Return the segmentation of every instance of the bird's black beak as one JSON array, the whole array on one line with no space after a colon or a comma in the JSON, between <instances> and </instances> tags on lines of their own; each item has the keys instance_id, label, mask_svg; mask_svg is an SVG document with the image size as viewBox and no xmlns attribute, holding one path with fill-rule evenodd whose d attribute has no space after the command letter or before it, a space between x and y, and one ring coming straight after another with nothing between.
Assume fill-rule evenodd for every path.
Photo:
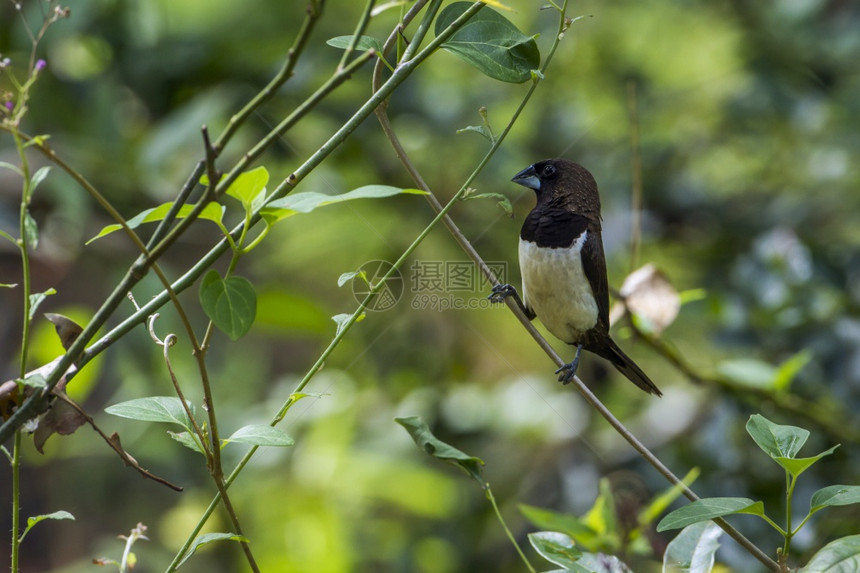
<instances>
[{"instance_id":1,"label":"bird's black beak","mask_svg":"<svg viewBox=\"0 0 860 573\"><path fill-rule=\"evenodd\" d=\"M540 178L539 180L534 164L517 173L511 180L516 183L536 191L540 190Z\"/></svg>"}]
</instances>

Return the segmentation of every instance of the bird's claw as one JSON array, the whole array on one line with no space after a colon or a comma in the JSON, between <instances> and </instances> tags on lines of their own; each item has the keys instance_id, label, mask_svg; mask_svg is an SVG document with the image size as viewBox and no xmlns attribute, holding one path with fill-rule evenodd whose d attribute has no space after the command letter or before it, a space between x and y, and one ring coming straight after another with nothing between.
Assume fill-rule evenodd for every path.
<instances>
[{"instance_id":1,"label":"bird's claw","mask_svg":"<svg viewBox=\"0 0 860 573\"><path fill-rule=\"evenodd\" d=\"M559 374L558 381L564 384L569 384L576 374L582 349L582 345L577 345L577 351L573 360L557 369L554 373Z\"/></svg>"},{"instance_id":2,"label":"bird's claw","mask_svg":"<svg viewBox=\"0 0 860 573\"><path fill-rule=\"evenodd\" d=\"M516 294L517 293L516 288L509 284L495 284L492 289L492 293L487 298L494 303L503 303L505 299Z\"/></svg>"},{"instance_id":3,"label":"bird's claw","mask_svg":"<svg viewBox=\"0 0 860 573\"><path fill-rule=\"evenodd\" d=\"M555 373L559 374L558 381L565 385L570 383L574 377L578 368L578 358L570 363L564 365L556 370Z\"/></svg>"}]
</instances>

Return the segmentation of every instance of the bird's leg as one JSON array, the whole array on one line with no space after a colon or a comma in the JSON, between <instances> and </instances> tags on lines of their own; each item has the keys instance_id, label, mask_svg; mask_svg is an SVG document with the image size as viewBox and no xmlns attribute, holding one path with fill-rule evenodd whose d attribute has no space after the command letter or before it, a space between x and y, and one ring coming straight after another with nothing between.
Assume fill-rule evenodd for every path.
<instances>
[{"instance_id":1,"label":"bird's leg","mask_svg":"<svg viewBox=\"0 0 860 573\"><path fill-rule=\"evenodd\" d=\"M535 315L534 311L525 306L515 287L509 284L495 284L492 289L492 294L487 297L493 303L503 303L507 297L512 297L517 305L529 320L535 319Z\"/></svg>"},{"instance_id":2,"label":"bird's leg","mask_svg":"<svg viewBox=\"0 0 860 573\"><path fill-rule=\"evenodd\" d=\"M582 344L578 344L576 353L574 358L571 362L564 365L554 372L557 374L562 373L557 380L567 385L572 380L576 373L582 349Z\"/></svg>"}]
</instances>

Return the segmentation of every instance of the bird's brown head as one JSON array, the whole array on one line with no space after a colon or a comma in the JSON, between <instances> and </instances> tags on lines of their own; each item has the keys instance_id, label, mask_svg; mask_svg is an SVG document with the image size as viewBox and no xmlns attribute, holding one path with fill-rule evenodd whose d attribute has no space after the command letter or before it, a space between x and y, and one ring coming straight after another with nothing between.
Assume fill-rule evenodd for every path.
<instances>
[{"instance_id":1,"label":"bird's brown head","mask_svg":"<svg viewBox=\"0 0 860 573\"><path fill-rule=\"evenodd\" d=\"M590 218L596 222L600 222L600 200L596 181L589 171L577 163L562 159L548 159L536 163L523 170L513 177L512 181L536 191L538 205L548 205L561 207Z\"/></svg>"}]
</instances>

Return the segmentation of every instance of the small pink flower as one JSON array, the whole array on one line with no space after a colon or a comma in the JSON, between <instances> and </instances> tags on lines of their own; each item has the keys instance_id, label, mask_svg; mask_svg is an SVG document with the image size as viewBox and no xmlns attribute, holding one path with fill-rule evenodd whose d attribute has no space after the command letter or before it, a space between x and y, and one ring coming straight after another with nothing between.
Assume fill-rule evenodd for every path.
<instances>
[{"instance_id":1,"label":"small pink flower","mask_svg":"<svg viewBox=\"0 0 860 573\"><path fill-rule=\"evenodd\" d=\"M35 70L36 72L40 71L46 67L46 62L44 59L40 59L36 62L35 66Z\"/></svg>"}]
</instances>

